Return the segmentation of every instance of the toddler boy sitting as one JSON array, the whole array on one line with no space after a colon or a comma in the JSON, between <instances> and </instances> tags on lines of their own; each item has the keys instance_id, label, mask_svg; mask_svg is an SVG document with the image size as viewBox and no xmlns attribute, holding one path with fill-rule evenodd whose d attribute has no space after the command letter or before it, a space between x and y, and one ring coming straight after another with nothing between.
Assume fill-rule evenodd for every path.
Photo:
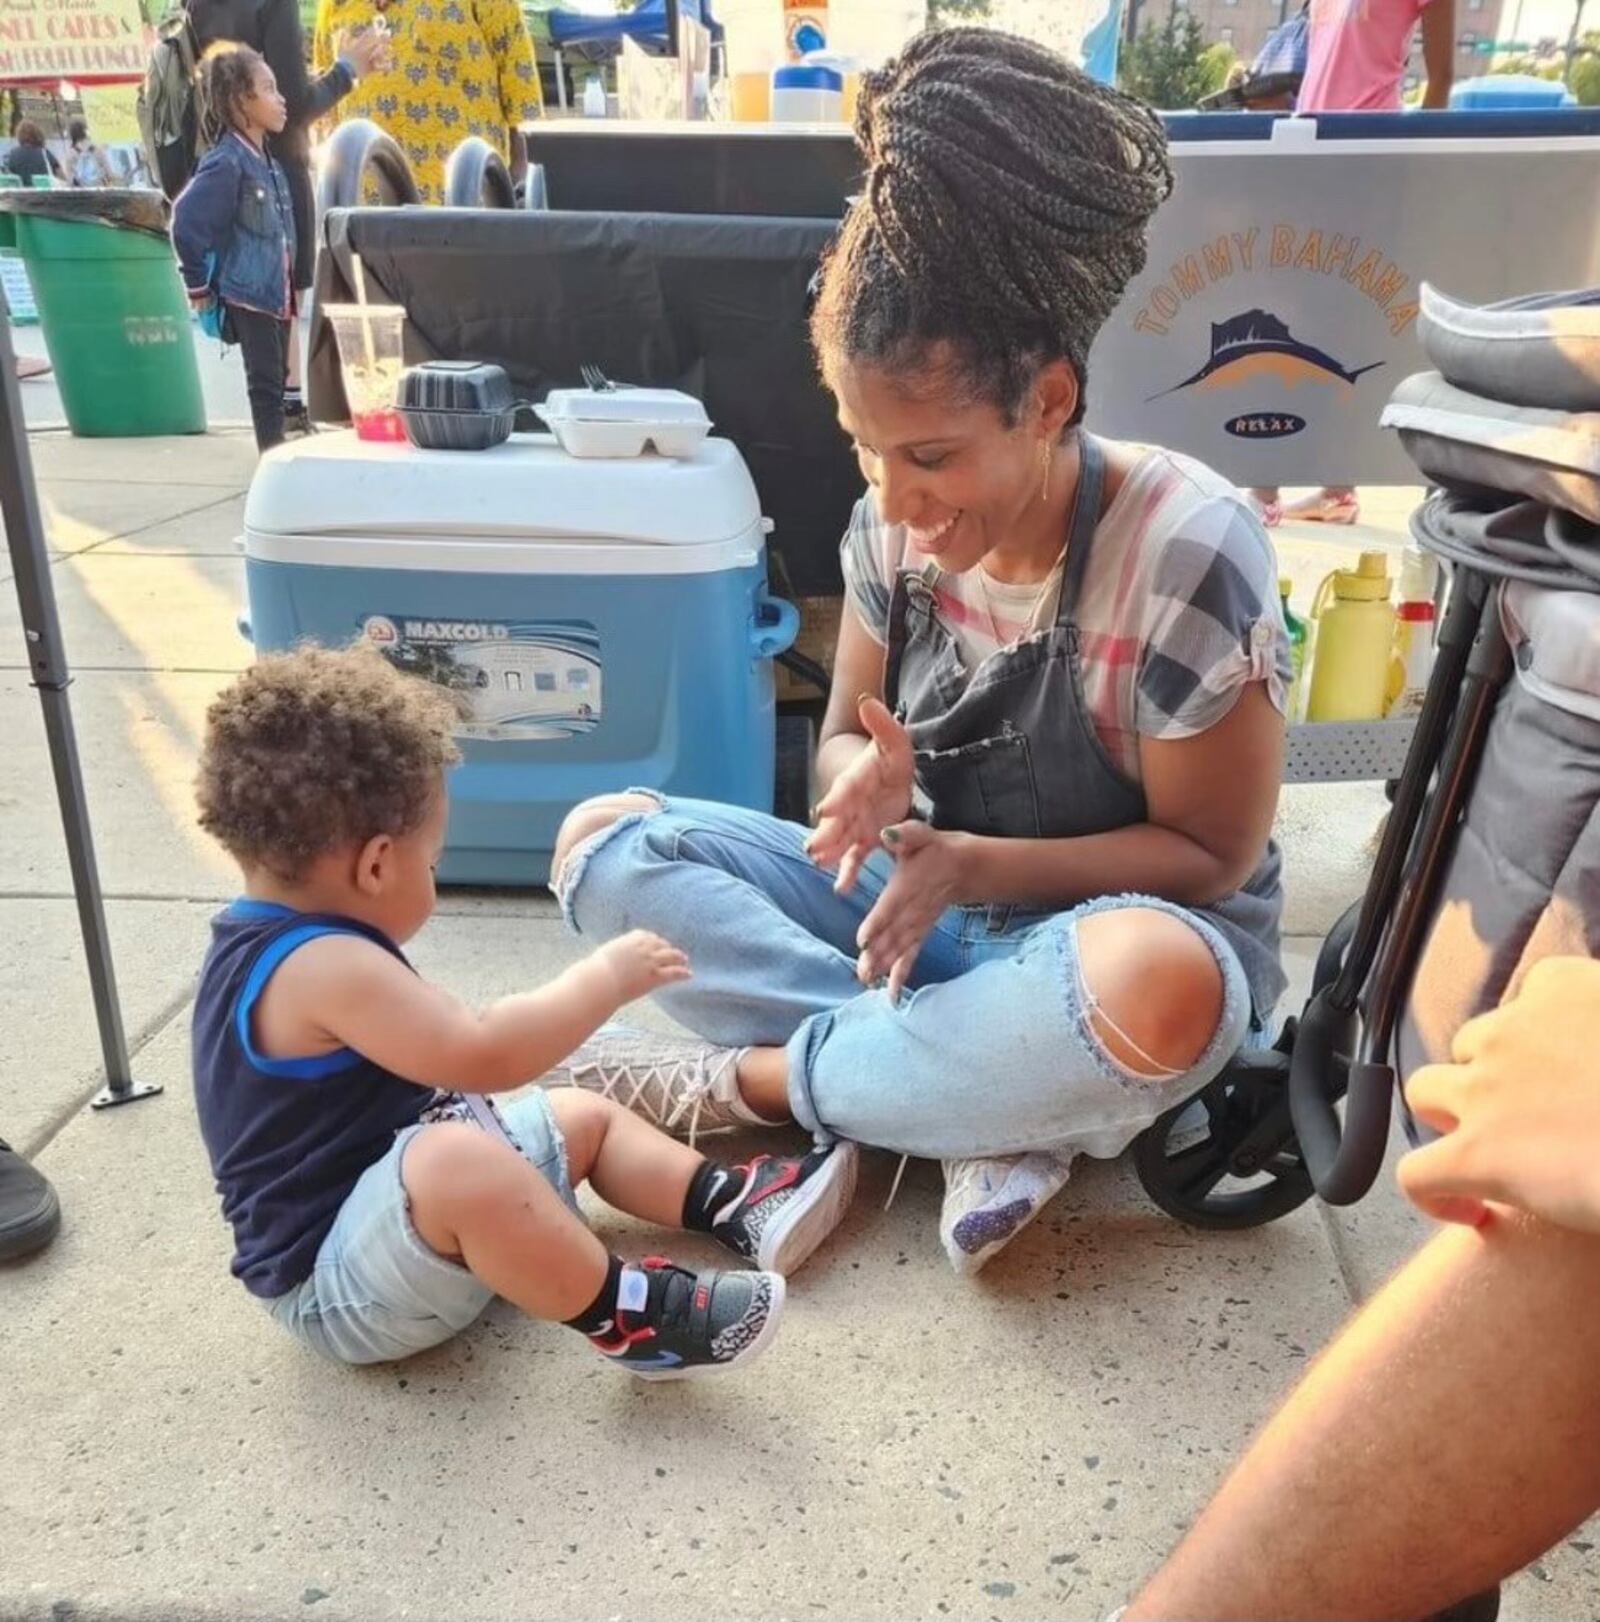
<instances>
[{"instance_id":1,"label":"toddler boy sitting","mask_svg":"<svg viewBox=\"0 0 1600 1622\"><path fill-rule=\"evenodd\" d=\"M762 1156L742 1167L719 1167L609 1100L583 1091L533 1089L497 1106L489 1095L534 1081L627 1003L691 972L682 952L642 930L607 944L544 986L476 1011L415 973L400 950L434 911L434 868L444 841L454 708L443 690L394 670L376 651L307 649L261 659L212 704L198 782L200 822L240 863L245 893L217 916L197 991L192 1058L201 1129L236 1246L233 1271L276 1321L317 1352L352 1364L398 1359L440 1343L473 1321L494 1295L583 1333L602 1356L646 1379L729 1370L765 1349L782 1314L786 1276L836 1227L854 1190L856 1150L843 1142L794 1160ZM572 1190L586 1179L607 1202L648 1221L710 1233L759 1270L692 1273L658 1257L630 1265L610 1254L581 1218Z\"/></svg>"}]
</instances>

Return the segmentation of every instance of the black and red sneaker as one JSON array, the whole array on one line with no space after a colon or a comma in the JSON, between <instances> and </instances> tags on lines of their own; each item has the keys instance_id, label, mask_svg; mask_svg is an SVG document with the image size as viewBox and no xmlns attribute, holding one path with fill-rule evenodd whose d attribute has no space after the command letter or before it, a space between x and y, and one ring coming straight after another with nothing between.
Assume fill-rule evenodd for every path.
<instances>
[{"instance_id":1,"label":"black and red sneaker","mask_svg":"<svg viewBox=\"0 0 1600 1622\"><path fill-rule=\"evenodd\" d=\"M724 1244L759 1267L787 1276L796 1270L839 1225L855 1192L859 1156L855 1143L837 1141L796 1159L762 1155L745 1164L728 1168L729 1192L712 1213L711 1233Z\"/></svg>"},{"instance_id":2,"label":"black and red sneaker","mask_svg":"<svg viewBox=\"0 0 1600 1622\"><path fill-rule=\"evenodd\" d=\"M593 1345L609 1360L641 1378L651 1380L679 1379L727 1370L751 1361L766 1349L776 1331L785 1301L785 1279L774 1273L746 1271L709 1271L696 1275L661 1257L651 1257L622 1269L616 1316L608 1327L589 1336Z\"/></svg>"}]
</instances>

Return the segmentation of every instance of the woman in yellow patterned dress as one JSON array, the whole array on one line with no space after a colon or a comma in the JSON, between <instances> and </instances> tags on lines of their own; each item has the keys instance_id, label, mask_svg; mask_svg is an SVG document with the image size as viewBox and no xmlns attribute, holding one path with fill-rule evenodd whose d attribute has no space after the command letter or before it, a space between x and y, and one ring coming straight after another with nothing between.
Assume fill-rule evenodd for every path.
<instances>
[{"instance_id":1,"label":"woman in yellow patterned dress","mask_svg":"<svg viewBox=\"0 0 1600 1622\"><path fill-rule=\"evenodd\" d=\"M340 106L341 117L372 119L404 149L425 202L441 201L445 162L466 136L481 135L502 154L519 177L527 161L519 126L542 113L542 100L532 45L517 0L319 0L313 52L319 72L332 64L340 31L371 23L377 13L388 23L393 53L392 69L364 77Z\"/></svg>"}]
</instances>

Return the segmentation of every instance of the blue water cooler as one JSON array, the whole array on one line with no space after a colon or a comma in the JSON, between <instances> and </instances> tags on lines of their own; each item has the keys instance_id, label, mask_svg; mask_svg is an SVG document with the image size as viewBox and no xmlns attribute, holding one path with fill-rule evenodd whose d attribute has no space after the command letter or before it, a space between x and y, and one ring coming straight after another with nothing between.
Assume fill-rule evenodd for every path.
<instances>
[{"instance_id":1,"label":"blue water cooler","mask_svg":"<svg viewBox=\"0 0 1600 1622\"><path fill-rule=\"evenodd\" d=\"M775 708L772 660L793 642L798 612L767 592L764 524L750 473L732 443L710 438L688 458L575 459L544 435L519 435L489 452L459 453L363 442L346 432L319 435L278 449L263 459L247 498L245 544L250 633L259 651L370 640L398 666L452 689L464 708L441 880L465 884L522 885L546 883L556 833L567 810L590 795L638 786L770 810L773 796Z\"/></svg>"}]
</instances>

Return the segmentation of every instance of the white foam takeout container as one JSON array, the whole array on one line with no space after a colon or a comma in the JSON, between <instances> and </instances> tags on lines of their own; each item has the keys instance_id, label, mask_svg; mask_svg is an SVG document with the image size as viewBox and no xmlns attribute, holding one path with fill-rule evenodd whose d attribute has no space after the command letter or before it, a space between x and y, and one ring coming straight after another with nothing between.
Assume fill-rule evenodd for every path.
<instances>
[{"instance_id":1,"label":"white foam takeout container","mask_svg":"<svg viewBox=\"0 0 1600 1622\"><path fill-rule=\"evenodd\" d=\"M578 458L638 458L649 446L662 456L681 458L694 456L712 427L702 402L678 390L618 386L610 390L553 389L543 404L533 408L567 453Z\"/></svg>"}]
</instances>

